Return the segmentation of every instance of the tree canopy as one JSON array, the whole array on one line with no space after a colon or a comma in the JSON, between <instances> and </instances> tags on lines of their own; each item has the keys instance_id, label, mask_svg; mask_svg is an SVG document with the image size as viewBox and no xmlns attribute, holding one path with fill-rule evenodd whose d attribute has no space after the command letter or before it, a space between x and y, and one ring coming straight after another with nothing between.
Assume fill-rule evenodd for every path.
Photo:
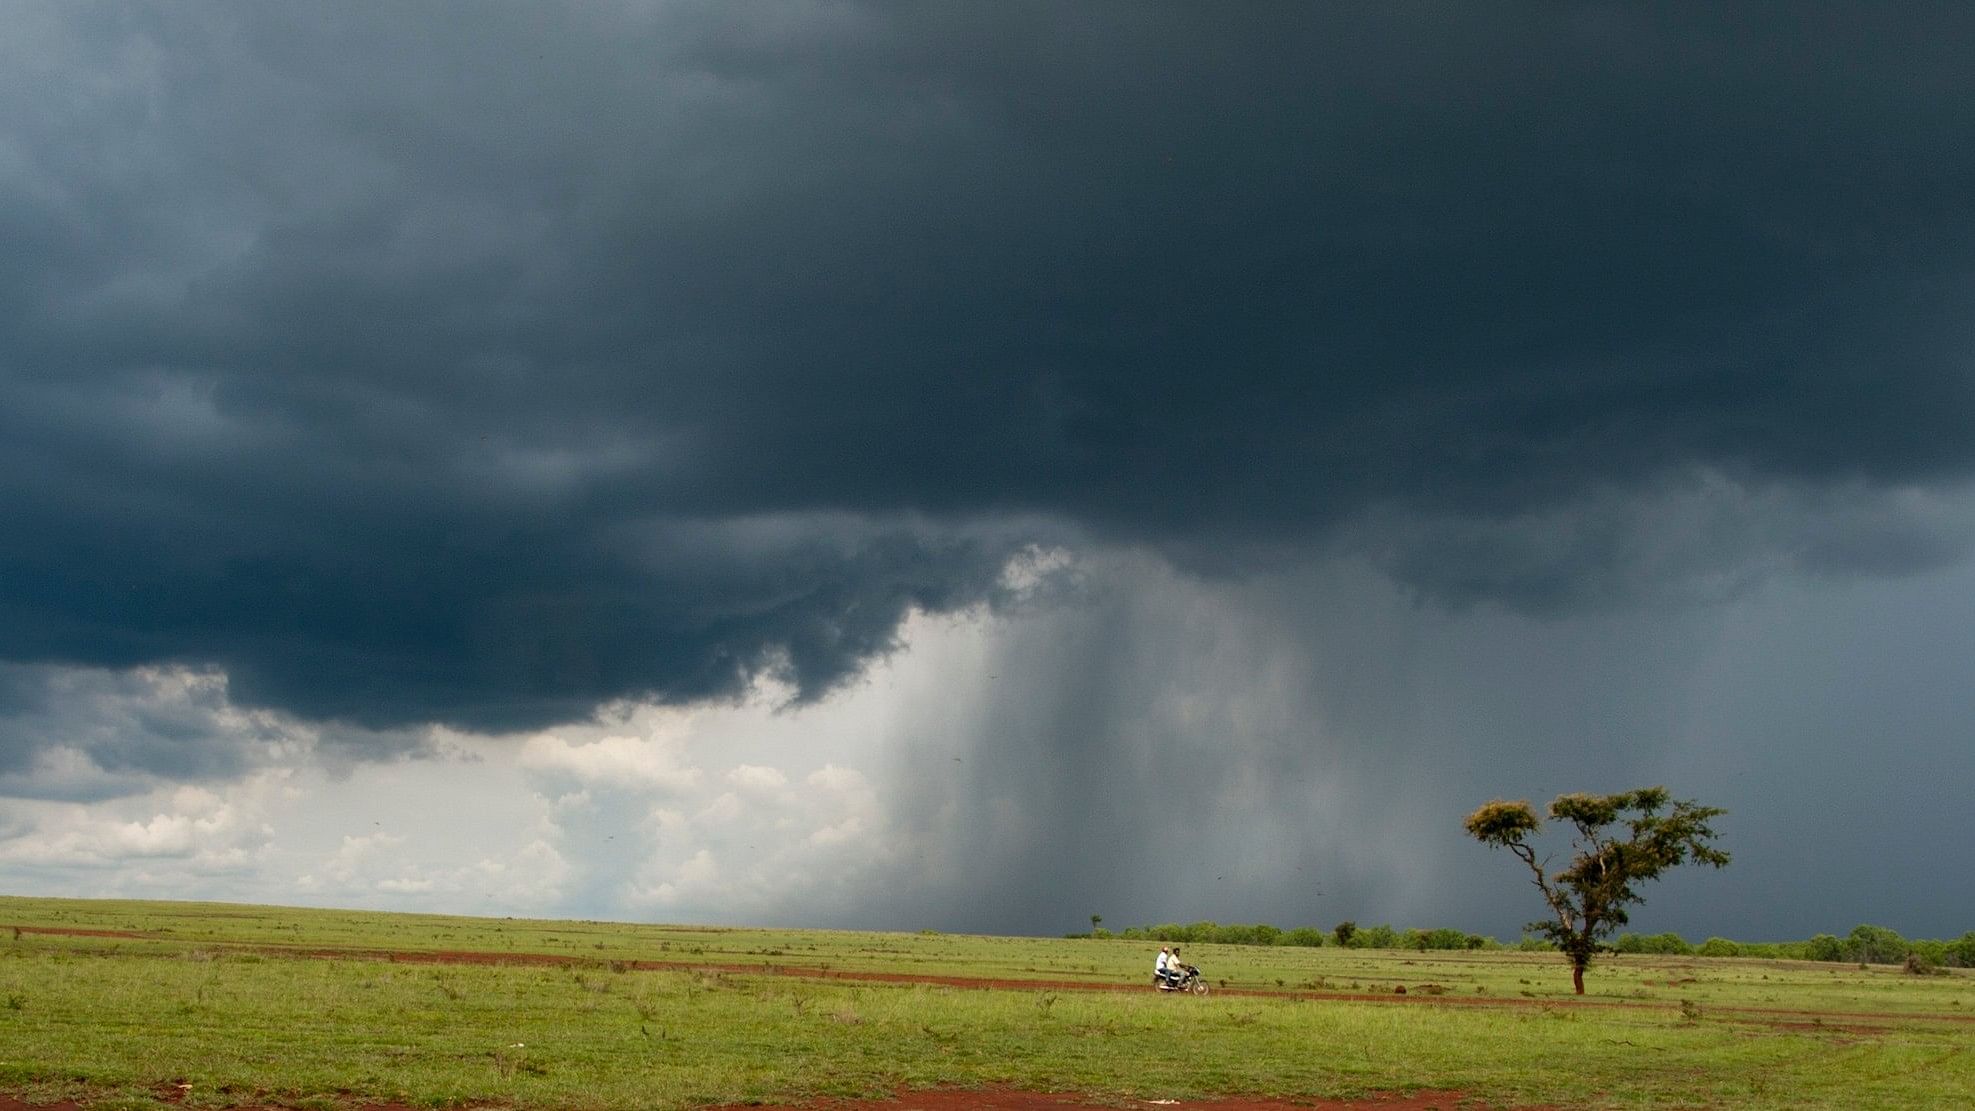
<instances>
[{"instance_id":1,"label":"tree canopy","mask_svg":"<svg viewBox=\"0 0 1975 1111\"><path fill-rule=\"evenodd\" d=\"M1712 846L1716 835L1709 822L1725 810L1672 799L1665 787L1652 787L1608 795L1573 793L1560 795L1548 805L1549 817L1572 825L1574 854L1567 866L1549 873L1549 857L1539 860L1532 840L1545 825L1529 802L1494 800L1476 809L1463 823L1468 833L1484 844L1507 849L1526 863L1553 917L1528 924L1527 929L1545 936L1571 960L1575 992L1583 994L1583 973L1604 940L1629 921L1627 907L1644 901L1638 886L1688 861L1720 868L1729 862L1729 854Z\"/></svg>"}]
</instances>

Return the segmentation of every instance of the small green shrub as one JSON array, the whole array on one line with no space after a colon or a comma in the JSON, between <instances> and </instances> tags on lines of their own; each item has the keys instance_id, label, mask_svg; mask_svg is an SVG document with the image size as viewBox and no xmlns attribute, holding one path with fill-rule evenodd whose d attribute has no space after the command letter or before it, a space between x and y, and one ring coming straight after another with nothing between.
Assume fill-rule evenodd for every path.
<instances>
[{"instance_id":1,"label":"small green shrub","mask_svg":"<svg viewBox=\"0 0 1975 1111\"><path fill-rule=\"evenodd\" d=\"M1885 927L1862 924L1853 929L1846 939L1846 957L1861 963L1894 964L1903 961L1910 949L1909 943L1897 932Z\"/></svg>"},{"instance_id":2,"label":"small green shrub","mask_svg":"<svg viewBox=\"0 0 1975 1111\"><path fill-rule=\"evenodd\" d=\"M1946 964L1964 968L1975 968L1975 930L1964 934L1959 938L1946 944Z\"/></svg>"},{"instance_id":3,"label":"small green shrub","mask_svg":"<svg viewBox=\"0 0 1975 1111\"><path fill-rule=\"evenodd\" d=\"M1902 966L1904 973L1911 975L1925 976L1934 975L1946 975L1948 971L1922 953L1916 951L1908 954Z\"/></svg>"},{"instance_id":4,"label":"small green shrub","mask_svg":"<svg viewBox=\"0 0 1975 1111\"><path fill-rule=\"evenodd\" d=\"M1668 932L1659 934L1643 935L1628 933L1620 935L1613 948L1620 953L1664 955L1693 955L1695 948L1677 933Z\"/></svg>"},{"instance_id":5,"label":"small green shrub","mask_svg":"<svg viewBox=\"0 0 1975 1111\"><path fill-rule=\"evenodd\" d=\"M1401 935L1391 925L1379 924L1373 926L1361 928L1354 934L1351 944L1353 948L1387 949L1400 947Z\"/></svg>"}]
</instances>

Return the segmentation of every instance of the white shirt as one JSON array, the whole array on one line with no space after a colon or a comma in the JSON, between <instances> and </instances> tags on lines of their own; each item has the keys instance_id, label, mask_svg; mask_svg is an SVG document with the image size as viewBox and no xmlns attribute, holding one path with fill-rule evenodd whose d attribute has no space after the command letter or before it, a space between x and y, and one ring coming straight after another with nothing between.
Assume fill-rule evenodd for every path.
<instances>
[{"instance_id":1,"label":"white shirt","mask_svg":"<svg viewBox=\"0 0 1975 1111\"><path fill-rule=\"evenodd\" d=\"M1155 967L1156 972L1162 973L1167 970L1169 962L1169 955L1167 951L1162 949L1156 960Z\"/></svg>"}]
</instances>

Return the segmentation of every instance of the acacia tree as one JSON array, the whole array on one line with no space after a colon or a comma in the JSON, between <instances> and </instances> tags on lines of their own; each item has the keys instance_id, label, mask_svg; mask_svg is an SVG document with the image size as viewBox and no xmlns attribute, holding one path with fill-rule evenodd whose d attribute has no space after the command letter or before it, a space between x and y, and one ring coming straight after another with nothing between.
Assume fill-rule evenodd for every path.
<instances>
[{"instance_id":1,"label":"acacia tree","mask_svg":"<svg viewBox=\"0 0 1975 1111\"><path fill-rule=\"evenodd\" d=\"M1485 844L1508 849L1529 867L1553 917L1525 927L1546 936L1572 963L1575 993L1584 994L1583 974L1604 940L1628 922L1627 906L1643 901L1636 887L1689 860L1719 868L1729 863L1729 854L1713 847L1710 819L1726 811L1672 799L1662 786L1609 795L1564 794L1549 803L1550 817L1573 824L1573 857L1566 868L1548 873L1549 857L1539 861L1530 840L1544 824L1528 801L1492 801L1475 810L1463 823L1468 833Z\"/></svg>"}]
</instances>

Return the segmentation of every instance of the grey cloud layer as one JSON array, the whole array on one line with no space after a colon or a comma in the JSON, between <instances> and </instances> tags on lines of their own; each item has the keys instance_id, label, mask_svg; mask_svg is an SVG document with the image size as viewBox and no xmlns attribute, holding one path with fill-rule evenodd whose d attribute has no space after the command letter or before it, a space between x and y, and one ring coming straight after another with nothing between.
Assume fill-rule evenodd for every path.
<instances>
[{"instance_id":1,"label":"grey cloud layer","mask_svg":"<svg viewBox=\"0 0 1975 1111\"><path fill-rule=\"evenodd\" d=\"M1614 562L1596 543L1530 562L1523 525L1707 473L1750 488L1881 490L1959 483L1975 462L1967 306L1975 248L1965 11L1762 22L1707 13L1669 22L1595 8L1501 16L1457 6L1380 17L1291 5L1209 15L1187 6L826 6L407 9L362 16L310 8L25 8L0 58L0 516L0 659L36 663L221 665L237 701L382 728L432 720L495 730L576 718L611 697L720 698L769 669L817 695L890 646L901 614L994 601L1003 562L1039 538L1148 544L1192 566L1242 566L1251 549L1331 540L1366 517L1401 522L1365 540L1397 574L1434 594L1568 607ZM1873 539L1821 549L1838 571L1922 567L1959 553L1955 536L1893 512ZM1447 546L1448 529L1512 541Z\"/></svg>"}]
</instances>

